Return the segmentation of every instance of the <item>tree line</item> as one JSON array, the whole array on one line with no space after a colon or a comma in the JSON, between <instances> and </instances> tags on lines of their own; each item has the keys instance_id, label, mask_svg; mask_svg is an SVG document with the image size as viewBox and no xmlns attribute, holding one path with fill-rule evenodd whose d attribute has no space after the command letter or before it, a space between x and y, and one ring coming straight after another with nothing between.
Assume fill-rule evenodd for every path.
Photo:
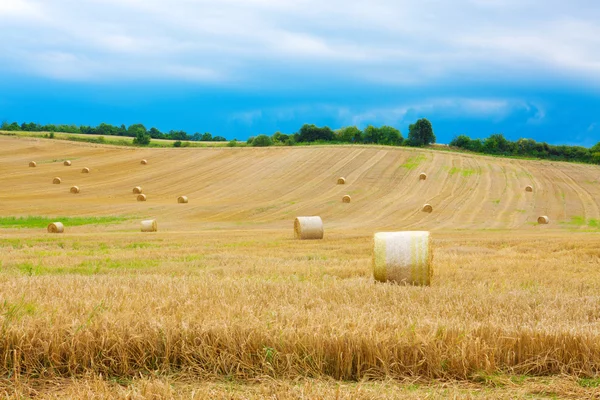
<instances>
[{"instance_id":1,"label":"tree line","mask_svg":"<svg viewBox=\"0 0 600 400\"><path fill-rule=\"evenodd\" d=\"M511 141L507 139L501 134L494 134L485 139L472 139L466 135L460 135L454 138L449 144L449 146L458 148L474 152L493 155L526 157L563 161L573 161L578 162L600 164L600 142L590 148L579 146L553 145L543 142L537 142L531 139L520 139L516 141Z\"/></svg>"},{"instance_id":2,"label":"tree line","mask_svg":"<svg viewBox=\"0 0 600 400\"><path fill-rule=\"evenodd\" d=\"M333 131L329 126L319 127L313 124L306 124L302 126L298 132L291 134L285 134L278 131L271 136L263 134L248 139L247 143L253 146L292 145L306 143L345 143L368 144L376 144L398 146L422 146L435 143L436 139L431 123L426 119L423 118L410 125L409 130L408 137L405 139L397 128L385 125L380 127L369 125L363 131L355 126L344 127Z\"/></svg>"},{"instance_id":3,"label":"tree line","mask_svg":"<svg viewBox=\"0 0 600 400\"><path fill-rule=\"evenodd\" d=\"M151 139L164 139L180 141L227 141L226 137L218 136L213 136L210 132L189 134L182 130L171 130L168 132L162 132L154 127L148 129L142 124L132 124L127 127L123 124L119 126L103 123L95 127L83 125L79 126L75 125L55 125L53 124L43 125L32 122L19 124L16 122L11 123L3 122L0 128L0 130L9 131L50 132L60 132L78 134L91 134L105 136L122 136L135 138L136 144L144 145L149 144Z\"/></svg>"}]
</instances>

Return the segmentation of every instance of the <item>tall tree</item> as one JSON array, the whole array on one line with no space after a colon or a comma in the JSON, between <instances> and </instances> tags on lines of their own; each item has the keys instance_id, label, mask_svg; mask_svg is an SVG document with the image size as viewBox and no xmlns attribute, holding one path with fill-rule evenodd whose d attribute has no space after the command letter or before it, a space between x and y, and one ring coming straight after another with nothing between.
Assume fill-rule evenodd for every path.
<instances>
[{"instance_id":1,"label":"tall tree","mask_svg":"<svg viewBox=\"0 0 600 400\"><path fill-rule=\"evenodd\" d=\"M409 126L408 144L412 146L421 146L428 145L432 143L435 143L436 139L435 135L433 131L431 123L427 119L423 118L417 121Z\"/></svg>"}]
</instances>

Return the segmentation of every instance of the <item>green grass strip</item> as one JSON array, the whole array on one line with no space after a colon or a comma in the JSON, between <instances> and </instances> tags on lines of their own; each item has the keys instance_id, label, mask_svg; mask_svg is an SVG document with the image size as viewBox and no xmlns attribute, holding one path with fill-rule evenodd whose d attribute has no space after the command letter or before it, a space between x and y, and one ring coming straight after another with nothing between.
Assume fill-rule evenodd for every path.
<instances>
[{"instance_id":1,"label":"green grass strip","mask_svg":"<svg viewBox=\"0 0 600 400\"><path fill-rule=\"evenodd\" d=\"M0 217L0 227L9 228L45 228L50 223L59 221L68 226L97 225L118 223L126 220L128 218L122 217L53 217L31 216L27 216L25 217Z\"/></svg>"}]
</instances>

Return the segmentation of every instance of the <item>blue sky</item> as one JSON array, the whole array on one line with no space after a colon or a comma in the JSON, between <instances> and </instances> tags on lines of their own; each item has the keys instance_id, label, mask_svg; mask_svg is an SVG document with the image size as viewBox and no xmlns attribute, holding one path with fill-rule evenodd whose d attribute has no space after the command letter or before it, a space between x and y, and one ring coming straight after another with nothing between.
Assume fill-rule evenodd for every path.
<instances>
[{"instance_id":1,"label":"blue sky","mask_svg":"<svg viewBox=\"0 0 600 400\"><path fill-rule=\"evenodd\" d=\"M0 0L0 120L95 125L101 122L130 124L140 122L163 130L178 129L242 139L261 133L294 132L305 122L337 128L348 125L394 125L406 136L409 124L424 116L432 122L439 142L446 143L459 133L478 138L501 132L511 139L524 137L552 143L590 146L600 141L600 23L600 5L594 0L587 1L537 0L377 0L365 1L177 0Z\"/></svg>"}]
</instances>

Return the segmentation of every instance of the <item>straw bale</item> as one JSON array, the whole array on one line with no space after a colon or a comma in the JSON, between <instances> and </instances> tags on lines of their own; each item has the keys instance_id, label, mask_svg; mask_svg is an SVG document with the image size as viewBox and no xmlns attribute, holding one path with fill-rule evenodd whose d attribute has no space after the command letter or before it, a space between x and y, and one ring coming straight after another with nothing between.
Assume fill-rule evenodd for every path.
<instances>
[{"instance_id":1,"label":"straw bale","mask_svg":"<svg viewBox=\"0 0 600 400\"><path fill-rule=\"evenodd\" d=\"M80 193L80 188L77 186L73 186L70 188L70 192L74 194L76 194Z\"/></svg>"},{"instance_id":2,"label":"straw bale","mask_svg":"<svg viewBox=\"0 0 600 400\"><path fill-rule=\"evenodd\" d=\"M61 178L59 177L54 177L52 183L55 184L60 184L61 182Z\"/></svg>"},{"instance_id":3,"label":"straw bale","mask_svg":"<svg viewBox=\"0 0 600 400\"><path fill-rule=\"evenodd\" d=\"M67 160L65 160L63 164L65 166L71 166L71 161Z\"/></svg>"},{"instance_id":4,"label":"straw bale","mask_svg":"<svg viewBox=\"0 0 600 400\"><path fill-rule=\"evenodd\" d=\"M53 222L48 225L47 230L50 233L63 233L64 231L64 225L60 222Z\"/></svg>"},{"instance_id":5,"label":"straw bale","mask_svg":"<svg viewBox=\"0 0 600 400\"><path fill-rule=\"evenodd\" d=\"M157 230L157 224L156 220L143 220L145 221L141 221L141 231L144 232L156 232Z\"/></svg>"},{"instance_id":6,"label":"straw bale","mask_svg":"<svg viewBox=\"0 0 600 400\"><path fill-rule=\"evenodd\" d=\"M36 167L37 165L38 164L34 161L30 161L29 163L29 167Z\"/></svg>"},{"instance_id":7,"label":"straw bale","mask_svg":"<svg viewBox=\"0 0 600 400\"><path fill-rule=\"evenodd\" d=\"M137 201L146 201L147 199L146 195L144 194L139 194L137 197Z\"/></svg>"},{"instance_id":8,"label":"straw bale","mask_svg":"<svg viewBox=\"0 0 600 400\"><path fill-rule=\"evenodd\" d=\"M539 216L537 220L538 224L549 224L550 221L548 216Z\"/></svg>"},{"instance_id":9,"label":"straw bale","mask_svg":"<svg viewBox=\"0 0 600 400\"><path fill-rule=\"evenodd\" d=\"M149 162L145 159L142 159L141 162L142 165L147 165L148 163Z\"/></svg>"},{"instance_id":10,"label":"straw bale","mask_svg":"<svg viewBox=\"0 0 600 400\"><path fill-rule=\"evenodd\" d=\"M345 203L350 203L351 201L351 196L347 195L345 195L344 197L343 195L342 202Z\"/></svg>"},{"instance_id":11,"label":"straw bale","mask_svg":"<svg viewBox=\"0 0 600 400\"><path fill-rule=\"evenodd\" d=\"M179 204L180 203L183 204L188 203L188 197L186 196L179 196L177 200Z\"/></svg>"},{"instance_id":12,"label":"straw bale","mask_svg":"<svg viewBox=\"0 0 600 400\"><path fill-rule=\"evenodd\" d=\"M308 217L297 217L294 222L294 232L295 238L300 239L322 239L324 235L324 229L322 219L318 216L310 216Z\"/></svg>"},{"instance_id":13,"label":"straw bale","mask_svg":"<svg viewBox=\"0 0 600 400\"><path fill-rule=\"evenodd\" d=\"M84 173L89 173L90 171L91 170L87 167L84 167L81 172Z\"/></svg>"},{"instance_id":14,"label":"straw bale","mask_svg":"<svg viewBox=\"0 0 600 400\"><path fill-rule=\"evenodd\" d=\"M340 177L339 179L338 177L337 184L341 184L342 185L346 183L346 181L344 177Z\"/></svg>"},{"instance_id":15,"label":"straw bale","mask_svg":"<svg viewBox=\"0 0 600 400\"><path fill-rule=\"evenodd\" d=\"M427 178L427 174L423 172L419 175L419 180L426 180Z\"/></svg>"},{"instance_id":16,"label":"straw bale","mask_svg":"<svg viewBox=\"0 0 600 400\"><path fill-rule=\"evenodd\" d=\"M533 192L533 187L531 185L527 185L529 186L526 186L525 191L528 192Z\"/></svg>"},{"instance_id":17,"label":"straw bale","mask_svg":"<svg viewBox=\"0 0 600 400\"><path fill-rule=\"evenodd\" d=\"M134 187L132 191L133 191L133 194L141 194L142 192L142 188L139 186L135 186L137 187Z\"/></svg>"},{"instance_id":18,"label":"straw bale","mask_svg":"<svg viewBox=\"0 0 600 400\"><path fill-rule=\"evenodd\" d=\"M406 231L404 232L379 232L374 235L374 254L373 259L374 277L377 281L386 282L393 282L414 285L430 285L433 273L432 252L429 232L423 231Z\"/></svg>"},{"instance_id":19,"label":"straw bale","mask_svg":"<svg viewBox=\"0 0 600 400\"><path fill-rule=\"evenodd\" d=\"M424 212L431 213L433 211L433 207L429 204L425 204L422 208L423 213Z\"/></svg>"}]
</instances>

